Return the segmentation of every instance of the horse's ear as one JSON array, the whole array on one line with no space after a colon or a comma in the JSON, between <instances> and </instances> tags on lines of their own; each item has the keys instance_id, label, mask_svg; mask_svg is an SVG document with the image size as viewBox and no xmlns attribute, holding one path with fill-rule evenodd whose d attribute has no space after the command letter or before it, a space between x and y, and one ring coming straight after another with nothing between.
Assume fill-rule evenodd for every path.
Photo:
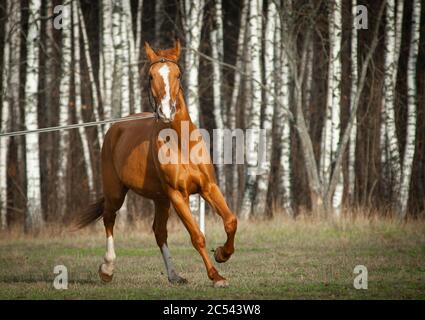
<instances>
[{"instance_id":1,"label":"horse's ear","mask_svg":"<svg viewBox=\"0 0 425 320\"><path fill-rule=\"evenodd\" d=\"M148 42L145 42L144 47L145 47L145 51L148 58L151 62L157 59L158 57L154 50L151 47Z\"/></svg>"},{"instance_id":2,"label":"horse's ear","mask_svg":"<svg viewBox=\"0 0 425 320\"><path fill-rule=\"evenodd\" d=\"M180 58L181 50L181 46L180 41L177 37L175 41L175 48L174 48L177 59L177 62Z\"/></svg>"}]
</instances>

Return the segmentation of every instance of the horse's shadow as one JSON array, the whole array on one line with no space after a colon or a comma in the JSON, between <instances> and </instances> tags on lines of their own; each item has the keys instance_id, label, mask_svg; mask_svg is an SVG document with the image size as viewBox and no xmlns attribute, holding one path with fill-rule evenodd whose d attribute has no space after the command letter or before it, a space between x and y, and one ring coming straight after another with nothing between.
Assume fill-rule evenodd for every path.
<instances>
[{"instance_id":1,"label":"horse's shadow","mask_svg":"<svg viewBox=\"0 0 425 320\"><path fill-rule=\"evenodd\" d=\"M54 277L48 277L41 275L31 275L29 276L0 276L0 287L2 283L3 284L17 284L21 283L26 284L44 283L53 287ZM100 282L97 275L92 275L94 276L69 279L68 282L69 285L78 284L97 284Z\"/></svg>"}]
</instances>

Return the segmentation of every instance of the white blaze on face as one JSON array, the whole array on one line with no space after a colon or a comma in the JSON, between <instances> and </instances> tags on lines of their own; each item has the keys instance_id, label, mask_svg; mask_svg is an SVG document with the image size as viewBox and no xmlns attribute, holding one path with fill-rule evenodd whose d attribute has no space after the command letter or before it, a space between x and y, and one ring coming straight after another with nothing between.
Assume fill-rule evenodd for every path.
<instances>
[{"instance_id":1,"label":"white blaze on face","mask_svg":"<svg viewBox=\"0 0 425 320\"><path fill-rule=\"evenodd\" d=\"M165 64L159 69L159 73L162 77L165 85L165 94L161 101L160 105L161 109L162 112L167 119L171 119L172 115L171 102L170 90L169 75L170 71L169 67Z\"/></svg>"}]
</instances>

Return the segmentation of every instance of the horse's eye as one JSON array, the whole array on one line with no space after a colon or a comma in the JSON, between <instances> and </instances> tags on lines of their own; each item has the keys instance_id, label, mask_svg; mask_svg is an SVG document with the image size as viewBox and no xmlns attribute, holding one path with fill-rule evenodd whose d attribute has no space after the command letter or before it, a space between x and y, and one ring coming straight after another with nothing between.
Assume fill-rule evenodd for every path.
<instances>
[{"instance_id":1,"label":"horse's eye","mask_svg":"<svg viewBox=\"0 0 425 320\"><path fill-rule=\"evenodd\" d=\"M149 75L150 80L154 79L153 78L153 76L151 75Z\"/></svg>"}]
</instances>

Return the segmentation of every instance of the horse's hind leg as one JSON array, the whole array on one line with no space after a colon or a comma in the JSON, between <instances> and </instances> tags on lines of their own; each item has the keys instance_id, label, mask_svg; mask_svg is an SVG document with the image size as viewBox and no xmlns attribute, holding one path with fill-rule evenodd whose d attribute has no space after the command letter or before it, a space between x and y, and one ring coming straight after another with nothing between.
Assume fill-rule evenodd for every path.
<instances>
[{"instance_id":1,"label":"horse's hind leg","mask_svg":"<svg viewBox=\"0 0 425 320\"><path fill-rule=\"evenodd\" d=\"M104 263L101 264L99 268L99 275L103 282L109 282L112 280L114 268L114 263L116 259L116 256L114 248L113 228L115 223L116 213L121 207L123 202L126 195L127 189L120 183L115 186L115 193L106 192L107 188L105 188L105 205L103 215L103 220L105 228L106 236L106 253L104 257Z\"/></svg>"},{"instance_id":2,"label":"horse's hind leg","mask_svg":"<svg viewBox=\"0 0 425 320\"><path fill-rule=\"evenodd\" d=\"M167 198L162 200L155 200L155 216L153 226L153 230L155 234L156 241L161 251L164 261L168 277L168 280L172 283L186 283L187 280L179 276L174 267L168 247L167 240L168 235L167 232L167 222L169 217L170 211L170 202Z\"/></svg>"},{"instance_id":3,"label":"horse's hind leg","mask_svg":"<svg viewBox=\"0 0 425 320\"><path fill-rule=\"evenodd\" d=\"M225 262L230 258L234 251L234 241L235 235L237 228L237 221L236 217L233 213L229 208L224 197L216 183L210 183L202 189L201 194L206 201L210 204L221 217L223 220L225 231L227 235L227 240L223 246L219 247L215 250L214 256L216 261L220 263Z\"/></svg>"}]
</instances>

